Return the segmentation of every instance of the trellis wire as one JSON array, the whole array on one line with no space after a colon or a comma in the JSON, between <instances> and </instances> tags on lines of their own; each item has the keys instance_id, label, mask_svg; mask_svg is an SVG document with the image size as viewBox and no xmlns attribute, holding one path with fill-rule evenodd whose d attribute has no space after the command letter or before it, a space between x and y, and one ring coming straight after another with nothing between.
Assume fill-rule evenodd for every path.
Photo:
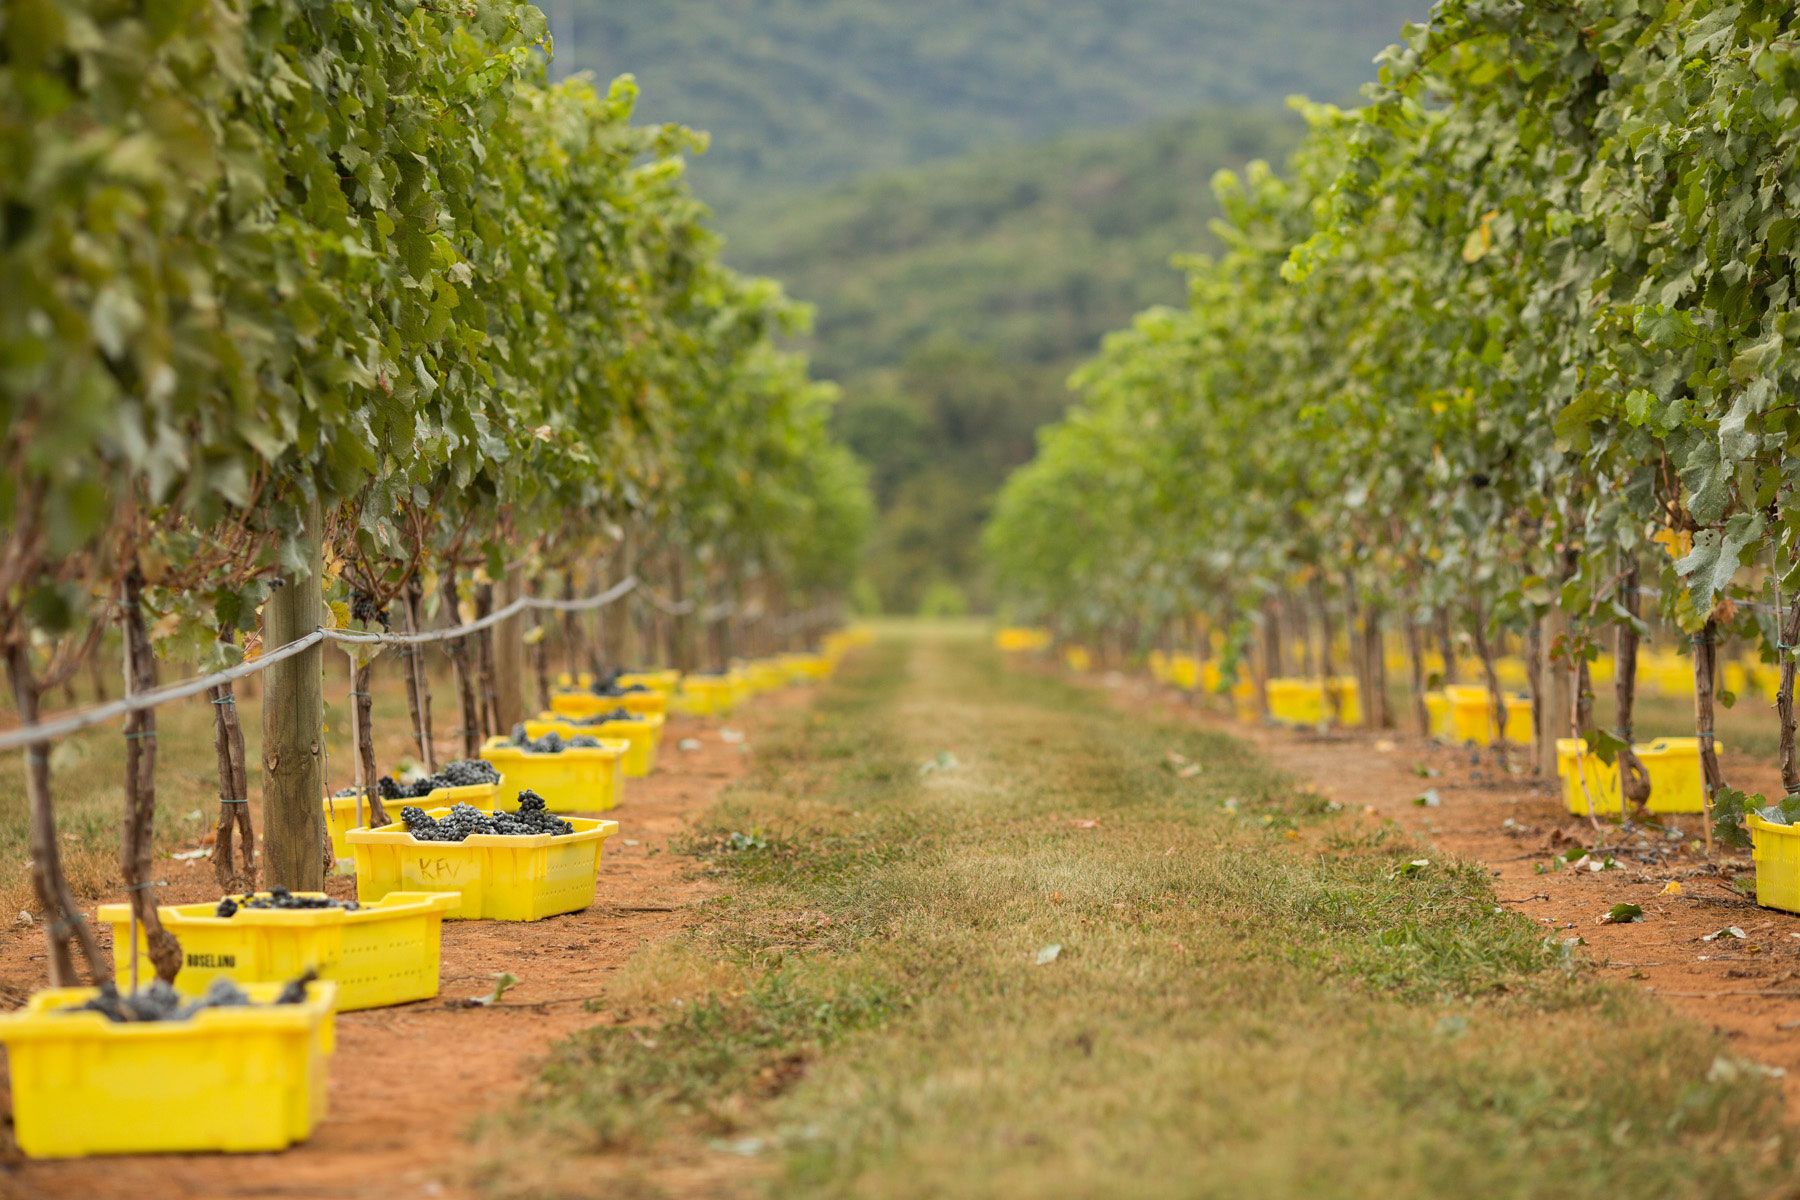
<instances>
[{"instance_id":1,"label":"trellis wire","mask_svg":"<svg viewBox=\"0 0 1800 1200\"><path fill-rule=\"evenodd\" d=\"M26 725L0 733L0 752L42 744L138 711L186 698L257 673L326 641L354 644L418 645L466 637L532 608L559 611L586 611L607 607L640 588L640 581L633 575L597 595L570 601L521 596L495 612L465 625L410 634L318 629L280 647L262 653L258 658L208 675L171 683L49 721ZM642 592L654 596L647 586Z\"/></svg>"}]
</instances>

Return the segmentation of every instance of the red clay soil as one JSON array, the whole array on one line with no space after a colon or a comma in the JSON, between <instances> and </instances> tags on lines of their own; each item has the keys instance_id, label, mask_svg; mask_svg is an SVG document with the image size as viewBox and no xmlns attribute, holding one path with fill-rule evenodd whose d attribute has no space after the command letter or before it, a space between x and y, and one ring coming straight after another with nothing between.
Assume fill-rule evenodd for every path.
<instances>
[{"instance_id":1,"label":"red clay soil","mask_svg":"<svg viewBox=\"0 0 1800 1200\"><path fill-rule=\"evenodd\" d=\"M1750 854L1721 848L1709 859L1704 855L1699 817L1662 817L1667 826L1624 833L1616 826L1569 815L1558 784L1501 768L1491 752L1441 745L1407 733L1341 730L1324 733L1242 723L1169 691L1135 679L1116 690L1121 704L1190 711L1205 726L1251 742L1282 769L1305 781L1318 794L1370 819L1393 819L1443 853L1489 866L1500 903L1534 918L1552 935L1585 939L1584 955L1606 976L1635 981L1679 1011L1720 1031L1737 1057L1786 1071L1783 1082L1790 1120L1800 1120L1800 916L1756 906ZM1779 775L1771 764L1727 755L1722 762L1728 783L1749 790L1779 790ZM1595 862L1611 855L1617 868L1596 871L1552 863L1574 847L1595 850ZM1601 918L1620 902L1641 906L1641 921L1602 925ZM1436 807L1416 803L1429 788L1438 794ZM1747 936L1705 938L1729 927ZM1670 882L1681 885L1678 895L1664 892Z\"/></svg>"},{"instance_id":2,"label":"red clay soil","mask_svg":"<svg viewBox=\"0 0 1800 1200\"><path fill-rule=\"evenodd\" d=\"M607 1018L587 1012L583 1002L600 993L606 979L642 946L673 936L696 921L709 886L670 845L747 765L742 745L724 743L717 725L672 717L654 776L628 781L624 802L608 814L622 826L604 849L597 903L584 912L533 922L451 921L443 925L441 995L432 1001L338 1015L327 1117L306 1144L280 1154L118 1157L60 1162L24 1161L7 1135L0 1153L0 1196L10 1200L127 1197L137 1200L245 1200L286 1196L346 1200L460 1196L467 1141L460 1135L476 1118L507 1105L536 1074L536 1064L555 1040ZM0 1007L16 1008L46 977L42 939L35 930L0 932ZM216 898L209 864L166 864L171 876L166 903ZM445 1001L485 995L500 970L520 979L497 1007L452 1009ZM759 715L730 722L754 736L769 712L798 700L791 691L759 702ZM328 891L351 897L353 880L333 878ZM678 742L697 737L702 748L683 752Z\"/></svg>"}]
</instances>

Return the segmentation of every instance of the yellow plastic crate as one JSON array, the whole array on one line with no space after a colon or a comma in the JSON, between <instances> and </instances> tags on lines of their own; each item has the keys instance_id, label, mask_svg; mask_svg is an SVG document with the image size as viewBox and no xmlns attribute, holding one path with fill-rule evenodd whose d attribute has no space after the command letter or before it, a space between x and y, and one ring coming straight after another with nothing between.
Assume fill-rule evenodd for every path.
<instances>
[{"instance_id":1,"label":"yellow plastic crate","mask_svg":"<svg viewBox=\"0 0 1800 1200\"><path fill-rule=\"evenodd\" d=\"M1756 882L1757 902L1760 906L1800 913L1800 828L1772 823L1751 812L1746 819L1752 840Z\"/></svg>"},{"instance_id":2,"label":"yellow plastic crate","mask_svg":"<svg viewBox=\"0 0 1800 1200\"><path fill-rule=\"evenodd\" d=\"M1450 709L1449 715L1452 740L1486 746L1493 742L1493 716L1491 698L1486 687L1466 686L1452 686L1445 689ZM1505 731L1508 742L1527 746L1533 741L1535 730L1532 706L1528 697L1509 695L1505 697Z\"/></svg>"},{"instance_id":3,"label":"yellow plastic crate","mask_svg":"<svg viewBox=\"0 0 1800 1200\"><path fill-rule=\"evenodd\" d=\"M1700 764L1700 740L1696 738L1661 738L1634 747L1649 776L1651 792L1648 808L1653 814L1704 813L1704 777ZM1580 739L1559 739L1557 744L1559 774L1564 786L1565 799L1571 814L1587 815L1590 796L1596 814L1616 814L1622 809L1619 765L1603 763ZM1585 793L1581 785L1584 775L1588 783ZM1715 746L1723 751L1723 744L1715 741ZM1581 774L1577 774L1577 760L1581 765Z\"/></svg>"},{"instance_id":4,"label":"yellow plastic crate","mask_svg":"<svg viewBox=\"0 0 1800 1200\"><path fill-rule=\"evenodd\" d=\"M1725 688L1741 699L1760 699L1770 704L1776 703L1779 684L1779 669L1775 665L1758 662L1739 662L1725 663L1723 670L1723 683Z\"/></svg>"},{"instance_id":5,"label":"yellow plastic crate","mask_svg":"<svg viewBox=\"0 0 1800 1200\"><path fill-rule=\"evenodd\" d=\"M731 706L733 710L753 697L754 692L748 672L741 664L733 667L727 676L731 690Z\"/></svg>"},{"instance_id":6,"label":"yellow plastic crate","mask_svg":"<svg viewBox=\"0 0 1800 1200\"><path fill-rule=\"evenodd\" d=\"M1065 665L1072 671L1084 673L1091 670L1093 665L1093 658L1091 652L1084 647L1077 645L1072 645L1064 648L1063 657Z\"/></svg>"},{"instance_id":7,"label":"yellow plastic crate","mask_svg":"<svg viewBox=\"0 0 1800 1200\"><path fill-rule=\"evenodd\" d=\"M1508 656L1497 659L1495 665L1496 675L1503 686L1516 689L1527 688L1530 682L1530 675L1528 666L1522 658Z\"/></svg>"},{"instance_id":8,"label":"yellow plastic crate","mask_svg":"<svg viewBox=\"0 0 1800 1200\"><path fill-rule=\"evenodd\" d=\"M1194 656L1177 654L1170 659L1168 669L1170 682L1177 688L1188 691L1198 690L1202 681L1202 664Z\"/></svg>"},{"instance_id":9,"label":"yellow plastic crate","mask_svg":"<svg viewBox=\"0 0 1800 1200\"><path fill-rule=\"evenodd\" d=\"M680 670L666 669L665 670L649 671L621 674L616 681L621 687L642 686L667 696L677 691L682 676Z\"/></svg>"},{"instance_id":10,"label":"yellow plastic crate","mask_svg":"<svg viewBox=\"0 0 1800 1200\"><path fill-rule=\"evenodd\" d=\"M354 830L348 836L355 854L358 900L373 903L394 892L453 891L459 901L444 914L448 918L528 921L587 908L593 903L604 841L618 831L617 821L568 817L574 834L517 836L478 834L459 842L418 842L400 822L374 830ZM435 819L447 814L448 808L429 811Z\"/></svg>"},{"instance_id":11,"label":"yellow plastic crate","mask_svg":"<svg viewBox=\"0 0 1800 1200\"><path fill-rule=\"evenodd\" d=\"M338 859L350 858L350 851L345 836L348 830L359 826L358 814L359 802L358 797L338 797L328 796L322 799L322 807L334 857ZM366 814L367 804L366 800L360 803Z\"/></svg>"},{"instance_id":12,"label":"yellow plastic crate","mask_svg":"<svg viewBox=\"0 0 1800 1200\"><path fill-rule=\"evenodd\" d=\"M1300 726L1315 726L1327 720L1331 712L1323 684L1317 679L1284 678L1271 678L1266 687L1271 718L1281 723Z\"/></svg>"},{"instance_id":13,"label":"yellow plastic crate","mask_svg":"<svg viewBox=\"0 0 1800 1200\"><path fill-rule=\"evenodd\" d=\"M1325 681L1301 678L1275 678L1268 681L1267 687L1271 717L1276 721L1297 726L1315 726L1336 719L1345 724L1361 723L1360 688L1354 677L1341 676ZM1336 693L1337 703L1334 709L1332 693Z\"/></svg>"},{"instance_id":14,"label":"yellow plastic crate","mask_svg":"<svg viewBox=\"0 0 1800 1200\"><path fill-rule=\"evenodd\" d=\"M796 684L803 684L821 681L829 676L831 669L830 661L821 654L790 653L781 656L779 660L787 674L789 681Z\"/></svg>"},{"instance_id":15,"label":"yellow plastic crate","mask_svg":"<svg viewBox=\"0 0 1800 1200\"><path fill-rule=\"evenodd\" d=\"M661 715L647 715L592 724L577 724L556 717L554 713L544 713L538 719L525 722L526 734L535 739L553 731L566 738L578 735L592 736L607 740L623 740L629 744L622 760L623 775L627 777L644 777L653 772L666 718Z\"/></svg>"},{"instance_id":16,"label":"yellow plastic crate","mask_svg":"<svg viewBox=\"0 0 1800 1200\"><path fill-rule=\"evenodd\" d=\"M214 902L158 907L164 926L179 939L184 958L173 986L186 995L201 996L215 978L227 977L240 984L288 981L311 969L337 985L336 1006L340 1012L427 1000L438 993L441 923L445 912L457 903L456 894L444 892L394 892L354 912L343 909L279 910L243 909L230 918L219 918ZM129 905L111 904L98 908L97 920L112 925L116 980L122 989L130 986ZM144 931L139 927L140 956L146 952Z\"/></svg>"},{"instance_id":17,"label":"yellow plastic crate","mask_svg":"<svg viewBox=\"0 0 1800 1200\"><path fill-rule=\"evenodd\" d=\"M617 806L623 794L622 764L631 744L626 739L602 738L600 747L573 747L554 754L533 753L509 744L509 738L497 735L488 739L481 752L481 757L495 766L502 776L496 800L506 811L516 811L520 792L529 788L545 798L547 810L558 813L603 811Z\"/></svg>"},{"instance_id":18,"label":"yellow plastic crate","mask_svg":"<svg viewBox=\"0 0 1800 1200\"><path fill-rule=\"evenodd\" d=\"M747 663L742 669L744 684L750 694L760 694L776 691L786 687L789 681L787 669L776 659L758 659Z\"/></svg>"},{"instance_id":19,"label":"yellow plastic crate","mask_svg":"<svg viewBox=\"0 0 1800 1200\"><path fill-rule=\"evenodd\" d=\"M346 835L350 829L367 826L367 801L363 802L363 820L359 823L357 813L358 801L356 797L327 797L322 802L326 826L330 834L334 857L341 860L352 857ZM422 799L408 801L384 801L390 815L396 815L401 804L415 804L427 807L465 802L481 807L495 808L498 784L476 784L457 787L435 789Z\"/></svg>"},{"instance_id":20,"label":"yellow plastic crate","mask_svg":"<svg viewBox=\"0 0 1800 1200\"><path fill-rule=\"evenodd\" d=\"M675 700L677 711L694 716L726 716L732 712L737 703L736 686L730 675L715 675L695 674L684 678L681 690Z\"/></svg>"},{"instance_id":21,"label":"yellow plastic crate","mask_svg":"<svg viewBox=\"0 0 1800 1200\"><path fill-rule=\"evenodd\" d=\"M1040 651L1050 646L1051 636L1048 630L1028 627L1006 627L998 630L995 635L994 644L1001 651L1011 653L1024 653Z\"/></svg>"},{"instance_id":22,"label":"yellow plastic crate","mask_svg":"<svg viewBox=\"0 0 1800 1200\"><path fill-rule=\"evenodd\" d=\"M205 1009L185 1021L114 1023L98 1013L60 1013L95 996L96 988L50 989L33 994L25 1010L0 1016L0 1041L8 1050L16 1138L23 1153L36 1158L142 1153L278 1151L307 1138L326 1109L327 1059L333 1048L335 983L316 981L300 1004L273 1005L282 983L246 984L255 1006Z\"/></svg>"},{"instance_id":23,"label":"yellow plastic crate","mask_svg":"<svg viewBox=\"0 0 1800 1200\"><path fill-rule=\"evenodd\" d=\"M1428 718L1428 732L1431 737L1446 740L1452 739L1453 733L1450 718L1451 708L1449 698L1441 691L1431 691L1426 693L1425 700Z\"/></svg>"},{"instance_id":24,"label":"yellow plastic crate","mask_svg":"<svg viewBox=\"0 0 1800 1200\"><path fill-rule=\"evenodd\" d=\"M586 719L621 708L634 713L659 715L668 712L669 698L654 689L614 696L600 696L588 691L560 691L552 694L551 707L554 714L579 719Z\"/></svg>"},{"instance_id":25,"label":"yellow plastic crate","mask_svg":"<svg viewBox=\"0 0 1800 1200\"><path fill-rule=\"evenodd\" d=\"M1640 656L1638 671L1640 688L1668 696L1680 697L1691 695L1694 687L1694 668L1691 660L1684 655L1667 651L1651 651Z\"/></svg>"}]
</instances>

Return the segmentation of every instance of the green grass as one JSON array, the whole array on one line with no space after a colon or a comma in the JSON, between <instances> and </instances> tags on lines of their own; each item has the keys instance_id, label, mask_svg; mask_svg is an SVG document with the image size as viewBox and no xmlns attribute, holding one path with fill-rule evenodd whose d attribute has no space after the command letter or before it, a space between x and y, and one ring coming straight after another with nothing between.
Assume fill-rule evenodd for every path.
<instances>
[{"instance_id":1,"label":"green grass","mask_svg":"<svg viewBox=\"0 0 1800 1200\"><path fill-rule=\"evenodd\" d=\"M1597 983L1568 948L1497 905L1484 871L1443 861L1389 825L1333 811L1231 740L1175 724L1125 716L1077 686L1004 669L964 625L888 635L758 750L758 764L692 839L697 868L717 875L721 893L689 936L641 951L604 998L610 1022L561 1044L527 1101L487 1129L508 1149L480 1181L490 1196L679 1195L695 1189L788 1196L1415 1196L1768 1195L1782 1190L1794 1164L1775 1086L1755 1073L1718 1068L1722 1045L1631 990ZM1170 751L1203 765L1192 779L1171 770ZM542 1152L518 1153L531 1128L543 1133ZM920 774L944 750L958 765Z\"/></svg>"},{"instance_id":2,"label":"green grass","mask_svg":"<svg viewBox=\"0 0 1800 1200\"><path fill-rule=\"evenodd\" d=\"M80 900L113 894L122 884L118 851L124 799L124 756L121 724L115 721L59 740L51 754L52 792L70 882ZM213 711L209 699L201 697L164 706L158 712L157 809L155 832L158 855L195 843L217 823L219 789ZM0 912L38 909L29 876L28 807L24 789L22 753L0 755ZM372 698L378 769L385 771L417 755L398 659L383 658L375 671ZM326 657L326 769L332 790L353 784L355 768L349 741L348 678L344 655L333 651ZM250 796L260 796L261 693L256 683L240 684L240 719L244 728ZM448 678L435 681L434 725L440 744L461 724ZM95 696L84 686L71 696L60 692L45 702L46 712L94 704ZM191 667L164 667L165 679L187 676ZM211 863L201 862L184 868L211 876ZM9 706L1 711L8 726L16 720ZM119 694L114 680L111 699Z\"/></svg>"}]
</instances>

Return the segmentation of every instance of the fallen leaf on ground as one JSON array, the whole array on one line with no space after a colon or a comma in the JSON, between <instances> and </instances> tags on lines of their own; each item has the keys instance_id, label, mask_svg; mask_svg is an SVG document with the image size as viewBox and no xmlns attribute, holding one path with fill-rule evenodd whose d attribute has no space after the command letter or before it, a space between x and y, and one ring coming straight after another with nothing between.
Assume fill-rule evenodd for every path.
<instances>
[{"instance_id":1,"label":"fallen leaf on ground","mask_svg":"<svg viewBox=\"0 0 1800 1200\"><path fill-rule=\"evenodd\" d=\"M1735 926L1729 926L1703 936L1700 940L1710 943L1726 937L1742 940L1747 937L1744 930Z\"/></svg>"},{"instance_id":2,"label":"fallen leaf on ground","mask_svg":"<svg viewBox=\"0 0 1800 1200\"><path fill-rule=\"evenodd\" d=\"M1615 905L1599 919L1599 923L1605 924L1620 923L1633 923L1641 920L1643 913L1641 906L1630 903L1621 903Z\"/></svg>"},{"instance_id":3,"label":"fallen leaf on ground","mask_svg":"<svg viewBox=\"0 0 1800 1200\"><path fill-rule=\"evenodd\" d=\"M1059 943L1053 943L1043 947L1037 952L1035 960L1037 966L1047 965L1057 960L1060 955L1062 948Z\"/></svg>"},{"instance_id":4,"label":"fallen leaf on ground","mask_svg":"<svg viewBox=\"0 0 1800 1200\"><path fill-rule=\"evenodd\" d=\"M950 751L940 751L937 755L920 766L919 772L921 776L930 774L934 772L953 769L959 765L957 758Z\"/></svg>"},{"instance_id":5,"label":"fallen leaf on ground","mask_svg":"<svg viewBox=\"0 0 1800 1200\"><path fill-rule=\"evenodd\" d=\"M1097 829L1100 825L1100 821L1093 819L1072 819L1068 822L1073 828L1080 829Z\"/></svg>"},{"instance_id":6,"label":"fallen leaf on ground","mask_svg":"<svg viewBox=\"0 0 1800 1200\"><path fill-rule=\"evenodd\" d=\"M1665 886L1661 893L1665 895L1681 895L1683 891L1682 885L1677 881L1670 881Z\"/></svg>"}]
</instances>

